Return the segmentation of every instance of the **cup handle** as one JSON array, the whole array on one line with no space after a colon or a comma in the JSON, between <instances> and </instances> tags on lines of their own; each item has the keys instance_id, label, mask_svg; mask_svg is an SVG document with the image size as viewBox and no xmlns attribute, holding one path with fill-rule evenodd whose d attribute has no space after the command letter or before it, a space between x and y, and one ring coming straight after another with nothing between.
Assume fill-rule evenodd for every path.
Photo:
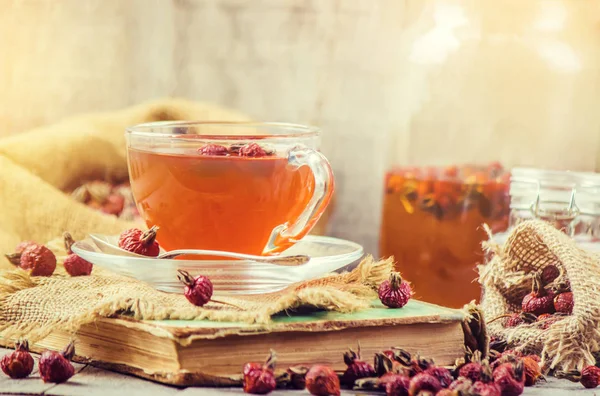
<instances>
[{"instance_id":1,"label":"cup handle","mask_svg":"<svg viewBox=\"0 0 600 396\"><path fill-rule=\"evenodd\" d=\"M288 154L288 164L297 167L308 166L312 171L314 178L314 192L307 206L297 219L286 223L276 227L273 231L265 249L264 254L271 254L278 253L290 247L305 236L312 228L324 212L332 196L334 189L334 179L332 169L327 159L319 152L310 148L300 147L295 147Z\"/></svg>"}]
</instances>

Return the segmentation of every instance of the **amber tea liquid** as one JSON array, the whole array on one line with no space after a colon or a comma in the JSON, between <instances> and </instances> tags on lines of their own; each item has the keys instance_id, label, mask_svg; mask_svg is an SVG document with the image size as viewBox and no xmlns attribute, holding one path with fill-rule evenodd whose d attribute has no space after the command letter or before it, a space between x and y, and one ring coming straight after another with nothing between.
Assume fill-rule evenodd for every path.
<instances>
[{"instance_id":1,"label":"amber tea liquid","mask_svg":"<svg viewBox=\"0 0 600 396\"><path fill-rule=\"evenodd\" d=\"M161 152L143 151L129 148L129 168L132 190L141 214L148 226L156 225L160 227L157 239L165 250L188 248L218 250L258 255L262 254L272 232L275 227L295 220L306 207L314 191L314 177L307 166L298 168L288 165L288 159L275 155L257 158L234 156L199 156L195 150L175 152Z\"/></svg>"},{"instance_id":2,"label":"amber tea liquid","mask_svg":"<svg viewBox=\"0 0 600 396\"><path fill-rule=\"evenodd\" d=\"M458 308L474 299L479 300L481 292L477 279L476 265L485 262L481 242L488 239L482 225L486 222L494 232L505 231L508 225L509 205L509 175L496 164L489 167L452 167L436 169L394 169L387 174L384 199L380 249L381 256L394 256L397 268L407 280L412 283L416 298L436 304Z\"/></svg>"}]
</instances>

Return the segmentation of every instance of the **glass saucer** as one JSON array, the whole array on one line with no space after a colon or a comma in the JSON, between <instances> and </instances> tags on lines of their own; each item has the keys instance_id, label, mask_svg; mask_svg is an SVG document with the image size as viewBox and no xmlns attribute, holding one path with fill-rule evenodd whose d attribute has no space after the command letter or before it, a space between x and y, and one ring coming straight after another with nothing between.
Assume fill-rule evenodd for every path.
<instances>
[{"instance_id":1,"label":"glass saucer","mask_svg":"<svg viewBox=\"0 0 600 396\"><path fill-rule=\"evenodd\" d=\"M308 235L280 255L288 255L306 254L312 258L305 264L294 267L260 263L249 260L183 260L144 258L109 254L101 251L97 246L87 241L76 242L72 247L73 252L95 265L105 268L121 275L132 277L150 284L159 290L172 293L183 293L183 288L177 278L177 270L184 270L195 276L201 274L210 278L214 286L215 294L264 294L278 291L294 283L318 277L338 270L355 263L364 256L363 247L351 241L330 237ZM118 236L104 236L108 240L117 244Z\"/></svg>"}]
</instances>

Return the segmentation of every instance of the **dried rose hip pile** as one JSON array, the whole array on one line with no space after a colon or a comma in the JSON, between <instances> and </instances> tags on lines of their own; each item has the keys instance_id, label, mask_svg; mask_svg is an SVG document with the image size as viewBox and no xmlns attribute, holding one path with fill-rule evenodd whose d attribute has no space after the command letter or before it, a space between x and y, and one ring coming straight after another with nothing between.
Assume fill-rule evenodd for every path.
<instances>
[{"instance_id":1,"label":"dried rose hip pile","mask_svg":"<svg viewBox=\"0 0 600 396\"><path fill-rule=\"evenodd\" d=\"M205 156L228 156L251 157L259 157L272 156L275 152L256 143L252 142L247 144L233 144L228 147L216 144L208 144L201 147L197 150L198 154Z\"/></svg>"},{"instance_id":2,"label":"dried rose hip pile","mask_svg":"<svg viewBox=\"0 0 600 396\"><path fill-rule=\"evenodd\" d=\"M38 365L40 376L43 381L47 383L63 383L67 381L74 375L75 371L73 366L70 361L75 353L74 343L70 343L63 352L50 351L46 351L41 354ZM34 360L29 351L27 341L17 343L15 351L3 357L0 361L0 367L5 374L11 378L16 379L27 378L33 370L34 364Z\"/></svg>"},{"instance_id":3,"label":"dried rose hip pile","mask_svg":"<svg viewBox=\"0 0 600 396\"><path fill-rule=\"evenodd\" d=\"M454 366L450 367L437 366L433 360L413 355L402 349L396 347L375 354L373 364L367 362L361 359L360 352L349 351L344 354L344 360L347 366L346 370L339 373L325 365L315 365L311 367L293 366L281 375L275 375L275 355L272 350L265 363L249 363L244 366L243 373L244 392L256 394L267 394L276 388L307 389L310 394L318 396L340 395L340 387L367 392L380 392L390 396L412 396L439 395L456 396L465 395L510 396L523 394L524 387L533 385L543 378L539 364L539 357L534 355L524 356L514 351L492 351L490 358L482 359L478 351L458 360ZM589 374L589 369L585 378L599 378Z\"/></svg>"},{"instance_id":4,"label":"dried rose hip pile","mask_svg":"<svg viewBox=\"0 0 600 396\"><path fill-rule=\"evenodd\" d=\"M492 319L492 321L505 317L504 327L516 327L522 325L535 325L547 330L553 324L567 316L572 314L574 304L573 295L570 289L570 283L563 273L554 265L549 265L537 273L533 274L532 291L523 297L521 304L521 310L522 311Z\"/></svg>"},{"instance_id":5,"label":"dried rose hip pile","mask_svg":"<svg viewBox=\"0 0 600 396\"><path fill-rule=\"evenodd\" d=\"M25 241L18 244L15 248L14 253L6 255L5 256L12 264L26 271L32 276L50 276L54 273L57 263L57 259L54 253L47 247L32 241ZM93 264L76 255L71 250L71 246L75 242L69 232L65 232L63 236L67 257L63 260L63 265L67 273L72 276L79 276L90 275L93 268Z\"/></svg>"},{"instance_id":6,"label":"dried rose hip pile","mask_svg":"<svg viewBox=\"0 0 600 396\"><path fill-rule=\"evenodd\" d=\"M127 182L118 184L114 184L104 181L93 181L81 185L70 193L71 197L77 201L101 212L119 217L120 219L132 221L139 219L140 216L135 204L129 183Z\"/></svg>"}]
</instances>

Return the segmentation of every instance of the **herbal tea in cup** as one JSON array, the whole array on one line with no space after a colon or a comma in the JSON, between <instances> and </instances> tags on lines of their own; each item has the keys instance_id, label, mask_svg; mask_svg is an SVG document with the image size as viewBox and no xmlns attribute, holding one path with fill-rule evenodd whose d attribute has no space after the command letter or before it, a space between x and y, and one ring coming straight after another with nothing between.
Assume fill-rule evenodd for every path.
<instances>
[{"instance_id":1,"label":"herbal tea in cup","mask_svg":"<svg viewBox=\"0 0 600 396\"><path fill-rule=\"evenodd\" d=\"M333 175L328 161L316 150L320 133L317 129L296 125L272 123L240 123L163 122L142 124L127 130L128 162L132 190L138 209L148 226L158 225L158 241L167 250L188 248L227 251L258 255L278 253L289 247L308 233L325 210L333 192Z\"/></svg>"}]
</instances>

